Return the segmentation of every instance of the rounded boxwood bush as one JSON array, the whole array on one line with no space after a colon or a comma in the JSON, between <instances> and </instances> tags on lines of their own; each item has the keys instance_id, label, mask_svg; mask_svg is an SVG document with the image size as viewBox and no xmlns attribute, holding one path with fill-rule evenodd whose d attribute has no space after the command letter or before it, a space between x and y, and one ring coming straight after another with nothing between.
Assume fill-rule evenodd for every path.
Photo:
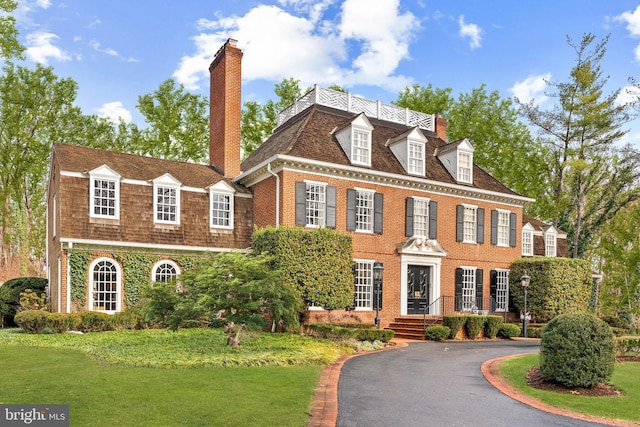
<instances>
[{"instance_id":1,"label":"rounded boxwood bush","mask_svg":"<svg viewBox=\"0 0 640 427\"><path fill-rule=\"evenodd\" d=\"M550 321L544 329L542 334L540 354L540 369L542 374L568 387L592 387L598 384L607 382L611 378L615 361L615 346L613 334L606 323L594 316L587 314L568 314L558 316Z\"/></svg>"},{"instance_id":2,"label":"rounded boxwood bush","mask_svg":"<svg viewBox=\"0 0 640 427\"><path fill-rule=\"evenodd\" d=\"M26 331L36 334L42 332L47 325L47 318L50 314L44 310L25 310L19 312L14 316L14 320L19 327Z\"/></svg>"},{"instance_id":3,"label":"rounded boxwood bush","mask_svg":"<svg viewBox=\"0 0 640 427\"><path fill-rule=\"evenodd\" d=\"M45 291L48 282L47 279L34 277L23 277L11 279L5 282L0 287L0 314L3 318L4 326L15 326L14 317L20 306L20 294L26 290L30 289L39 295Z\"/></svg>"},{"instance_id":4,"label":"rounded boxwood bush","mask_svg":"<svg viewBox=\"0 0 640 427\"><path fill-rule=\"evenodd\" d=\"M502 337L503 338L511 338L520 336L521 332L521 328L517 325L509 323L506 323L501 325L498 332L498 336Z\"/></svg>"},{"instance_id":5,"label":"rounded boxwood bush","mask_svg":"<svg viewBox=\"0 0 640 427\"><path fill-rule=\"evenodd\" d=\"M425 336L426 340L441 341L450 337L451 331L449 327L440 325L432 326L428 327L425 331Z\"/></svg>"}]
</instances>

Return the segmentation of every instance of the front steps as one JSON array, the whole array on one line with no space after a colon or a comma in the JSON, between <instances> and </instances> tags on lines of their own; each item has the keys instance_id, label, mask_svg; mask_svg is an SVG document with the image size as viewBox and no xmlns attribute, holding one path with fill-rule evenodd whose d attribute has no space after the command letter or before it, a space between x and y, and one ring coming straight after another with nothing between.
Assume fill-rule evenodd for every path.
<instances>
[{"instance_id":1,"label":"front steps","mask_svg":"<svg viewBox=\"0 0 640 427\"><path fill-rule=\"evenodd\" d=\"M386 329L390 329L395 332L394 337L397 338L401 338L419 340L424 340L424 317L420 315L418 316L404 316L395 318ZM434 316L428 315L426 319L426 327L434 325L442 325L442 316Z\"/></svg>"}]
</instances>

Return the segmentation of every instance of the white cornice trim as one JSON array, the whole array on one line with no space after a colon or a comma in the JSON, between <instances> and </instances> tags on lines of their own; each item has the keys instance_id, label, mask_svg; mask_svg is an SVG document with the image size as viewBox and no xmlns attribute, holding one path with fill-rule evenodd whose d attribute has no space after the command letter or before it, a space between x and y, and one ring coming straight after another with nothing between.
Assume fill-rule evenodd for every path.
<instances>
[{"instance_id":1,"label":"white cornice trim","mask_svg":"<svg viewBox=\"0 0 640 427\"><path fill-rule=\"evenodd\" d=\"M147 249L167 251L209 252L230 252L236 250L244 251L240 249L205 247L181 245L169 245L153 244L137 242L129 242L85 239L65 238L61 238L60 241L64 248L69 249L83 249L99 247L114 247Z\"/></svg>"},{"instance_id":2,"label":"white cornice trim","mask_svg":"<svg viewBox=\"0 0 640 427\"><path fill-rule=\"evenodd\" d=\"M522 206L535 200L527 197L468 187L463 185L449 184L413 176L400 175L352 166L311 160L287 155L278 154L271 157L236 177L233 181L249 187L271 176L266 171L266 165L272 163L272 171L277 173L282 170L301 171L311 171L316 175L345 179L354 181L381 184L396 188L411 189L427 192L479 200L497 200L503 203L515 206Z\"/></svg>"}]
</instances>

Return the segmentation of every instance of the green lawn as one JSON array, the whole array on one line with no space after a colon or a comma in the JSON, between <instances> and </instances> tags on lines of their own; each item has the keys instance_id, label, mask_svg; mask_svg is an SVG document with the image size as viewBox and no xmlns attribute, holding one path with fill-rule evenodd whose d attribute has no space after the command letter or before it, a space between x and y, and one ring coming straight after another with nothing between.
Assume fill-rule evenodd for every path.
<instances>
[{"instance_id":1,"label":"green lawn","mask_svg":"<svg viewBox=\"0 0 640 427\"><path fill-rule=\"evenodd\" d=\"M308 420L311 400L323 366L351 350L332 343L289 334L258 334L245 339L241 348L225 347L225 336L217 330L181 330L175 333L162 330L109 332L80 335L61 334L51 335L33 335L4 330L0 334L0 371L2 375L0 403L62 403L70 405L72 426L211 426L304 426Z\"/></svg>"},{"instance_id":2,"label":"green lawn","mask_svg":"<svg viewBox=\"0 0 640 427\"><path fill-rule=\"evenodd\" d=\"M499 371L514 387L528 395L550 405L571 410L583 414L630 421L640 422L640 367L640 363L634 362L619 363L615 365L611 383L623 391L623 395L616 397L593 397L558 393L532 388L526 384L526 374L530 368L540 363L536 354L509 359L500 363Z\"/></svg>"}]
</instances>

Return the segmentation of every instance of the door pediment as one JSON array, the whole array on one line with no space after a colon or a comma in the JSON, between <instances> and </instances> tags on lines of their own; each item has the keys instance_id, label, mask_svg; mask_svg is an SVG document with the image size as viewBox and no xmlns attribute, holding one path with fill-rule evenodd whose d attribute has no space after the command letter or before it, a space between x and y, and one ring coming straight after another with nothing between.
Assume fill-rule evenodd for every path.
<instances>
[{"instance_id":1,"label":"door pediment","mask_svg":"<svg viewBox=\"0 0 640 427\"><path fill-rule=\"evenodd\" d=\"M402 255L413 255L436 256L445 257L448 253L440 244L437 240L418 237L411 237L404 242L397 245L397 252Z\"/></svg>"}]
</instances>

